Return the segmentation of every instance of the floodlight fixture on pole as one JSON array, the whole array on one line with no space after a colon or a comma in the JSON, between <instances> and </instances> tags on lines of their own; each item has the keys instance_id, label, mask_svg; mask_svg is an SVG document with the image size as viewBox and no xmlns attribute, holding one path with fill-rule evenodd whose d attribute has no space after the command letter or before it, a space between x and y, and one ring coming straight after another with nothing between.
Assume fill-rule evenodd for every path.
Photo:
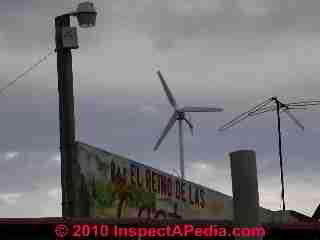
<instances>
[{"instance_id":1,"label":"floodlight fixture on pole","mask_svg":"<svg viewBox=\"0 0 320 240\"><path fill-rule=\"evenodd\" d=\"M97 12L93 4L94 3L88 2L81 2L83 3L79 3L79 4L76 11L71 13L71 15L77 17L78 23L80 27L85 28L94 27L96 23L96 20Z\"/></svg>"},{"instance_id":2,"label":"floodlight fixture on pole","mask_svg":"<svg viewBox=\"0 0 320 240\"><path fill-rule=\"evenodd\" d=\"M55 17L56 35L57 39L57 28L61 28L61 32L59 38L61 38L61 43L58 41L56 45L56 51L63 48L68 49L78 49L78 41L76 27L70 27L70 16L73 16L77 18L78 23L81 28L85 28L94 27L96 23L96 19L97 13L93 4L89 2L81 2L78 6L76 11L71 12Z\"/></svg>"},{"instance_id":3,"label":"floodlight fixture on pole","mask_svg":"<svg viewBox=\"0 0 320 240\"><path fill-rule=\"evenodd\" d=\"M258 115L267 112L272 111L276 111L277 115L277 123L278 141L278 145L280 165L281 188L282 210L285 211L285 202L284 183L283 166L282 145L281 126L280 117L280 113L282 112L286 113L289 118L301 129L304 130L304 126L298 121L290 111L291 110L306 110L308 106L320 105L320 101L316 100L296 102L285 104L279 101L277 97L271 97L265 101L246 112L239 115L219 128L218 131L223 131L235 125L248 117ZM271 105L273 106L268 106L271 102L275 102L277 106Z\"/></svg>"},{"instance_id":4,"label":"floodlight fixture on pole","mask_svg":"<svg viewBox=\"0 0 320 240\"><path fill-rule=\"evenodd\" d=\"M221 108L199 107L187 107L179 108L174 97L162 75L160 71L157 71L157 74L161 82L163 88L170 104L173 108L174 111L166 126L156 144L153 150L156 151L159 147L161 143L168 133L173 126L176 121L178 121L179 127L179 145L180 167L180 173L181 179L185 179L184 157L183 138L183 131L182 124L184 120L188 126L189 126L192 135L193 133L193 125L191 121L191 118L189 119L186 118L186 114L193 112L220 112L224 110Z\"/></svg>"},{"instance_id":5,"label":"floodlight fixture on pole","mask_svg":"<svg viewBox=\"0 0 320 240\"><path fill-rule=\"evenodd\" d=\"M78 49L78 41L76 27L70 27L70 16L74 16L77 17L80 27L91 27L95 25L97 13L92 3L88 2L79 3L77 10L74 12L68 13L55 17L55 37L57 57L58 86L59 98L59 114L60 136L61 168L62 201L62 217L74 217L77 215L82 215L75 206L74 199L72 172L73 167L75 163L75 152L74 154L75 134L74 103L73 88L72 58L71 49Z\"/></svg>"}]
</instances>

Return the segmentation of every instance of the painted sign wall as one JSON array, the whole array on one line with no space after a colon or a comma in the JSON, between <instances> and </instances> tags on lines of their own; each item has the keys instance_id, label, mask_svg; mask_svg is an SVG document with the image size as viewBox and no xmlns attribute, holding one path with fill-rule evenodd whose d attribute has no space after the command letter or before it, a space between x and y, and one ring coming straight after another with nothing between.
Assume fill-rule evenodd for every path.
<instances>
[{"instance_id":1,"label":"painted sign wall","mask_svg":"<svg viewBox=\"0 0 320 240\"><path fill-rule=\"evenodd\" d=\"M198 184L183 180L174 176L115 154L110 153L93 147L83 143L78 142L76 146L77 157L80 173L83 177L89 200L90 217L114 217L123 218L131 217L138 218L147 217L159 219L164 218L187 219L204 219L233 220L232 202L232 198L219 192L207 188ZM261 208L261 214L266 217L271 216L271 211Z\"/></svg>"}]
</instances>

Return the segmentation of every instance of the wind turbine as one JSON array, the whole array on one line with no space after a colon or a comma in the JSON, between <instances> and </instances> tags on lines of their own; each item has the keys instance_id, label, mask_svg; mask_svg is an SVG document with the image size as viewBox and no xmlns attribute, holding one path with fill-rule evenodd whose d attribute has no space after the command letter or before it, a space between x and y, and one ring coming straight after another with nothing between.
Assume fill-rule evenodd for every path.
<instances>
[{"instance_id":1,"label":"wind turbine","mask_svg":"<svg viewBox=\"0 0 320 240\"><path fill-rule=\"evenodd\" d=\"M308 106L320 105L320 101L316 100L308 101L294 102L286 104L279 101L277 97L271 97L265 101L246 112L239 115L219 128L218 131L223 131L235 125L248 117L257 115L271 111L276 111L277 117L278 144L279 155L280 163L281 187L282 187L281 193L282 203L282 210L285 211L284 185L283 171L282 144L281 128L280 121L280 113L282 112L286 113L289 118L300 128L304 131L304 126L299 122L289 110L306 110ZM275 102L275 106L268 106L271 102Z\"/></svg>"},{"instance_id":2,"label":"wind turbine","mask_svg":"<svg viewBox=\"0 0 320 240\"><path fill-rule=\"evenodd\" d=\"M179 108L173 96L173 95L167 85L160 71L157 71L157 74L160 79L162 85L169 101L169 102L173 108L174 111L169 120L161 135L156 144L153 150L156 151L165 137L173 126L176 121L178 120L179 128L179 139L180 161L180 168L181 178L183 179L185 178L184 169L184 158L183 139L183 135L182 122L185 121L189 127L191 131L191 134L193 134L193 126L191 122L191 119L187 119L186 117L186 113L197 112L220 112L224 110L220 108L198 107L192 107L188 106L188 107Z\"/></svg>"}]
</instances>

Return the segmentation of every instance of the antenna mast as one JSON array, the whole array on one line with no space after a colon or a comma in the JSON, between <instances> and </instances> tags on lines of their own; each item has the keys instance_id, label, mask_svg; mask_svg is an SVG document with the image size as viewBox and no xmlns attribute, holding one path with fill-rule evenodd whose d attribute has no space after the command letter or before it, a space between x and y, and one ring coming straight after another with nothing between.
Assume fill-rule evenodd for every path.
<instances>
[{"instance_id":1,"label":"antenna mast","mask_svg":"<svg viewBox=\"0 0 320 240\"><path fill-rule=\"evenodd\" d=\"M289 110L293 109L294 110L307 110L306 106L311 106L320 105L320 101L318 100L306 101L296 102L285 104L279 101L277 97L271 97L265 101L246 112L243 113L238 116L225 124L218 129L219 131L223 131L235 125L250 116L255 116L267 112L272 111L276 111L277 115L277 123L278 141L278 145L280 165L281 189L282 209L284 212L286 208L285 205L285 200L284 181L283 166L282 145L281 124L280 113L282 112L286 113L291 120L300 128L304 131L304 126L295 118ZM271 102L275 102L277 106L268 106Z\"/></svg>"}]
</instances>

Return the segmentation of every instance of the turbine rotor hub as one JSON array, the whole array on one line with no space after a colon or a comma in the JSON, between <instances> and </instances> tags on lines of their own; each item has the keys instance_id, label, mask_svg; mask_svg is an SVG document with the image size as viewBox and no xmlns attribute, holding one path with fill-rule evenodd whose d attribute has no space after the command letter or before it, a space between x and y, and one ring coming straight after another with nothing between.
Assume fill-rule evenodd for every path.
<instances>
[{"instance_id":1,"label":"turbine rotor hub","mask_svg":"<svg viewBox=\"0 0 320 240\"><path fill-rule=\"evenodd\" d=\"M184 120L185 118L185 113L181 111L177 111L178 114L177 119L178 120Z\"/></svg>"}]
</instances>

